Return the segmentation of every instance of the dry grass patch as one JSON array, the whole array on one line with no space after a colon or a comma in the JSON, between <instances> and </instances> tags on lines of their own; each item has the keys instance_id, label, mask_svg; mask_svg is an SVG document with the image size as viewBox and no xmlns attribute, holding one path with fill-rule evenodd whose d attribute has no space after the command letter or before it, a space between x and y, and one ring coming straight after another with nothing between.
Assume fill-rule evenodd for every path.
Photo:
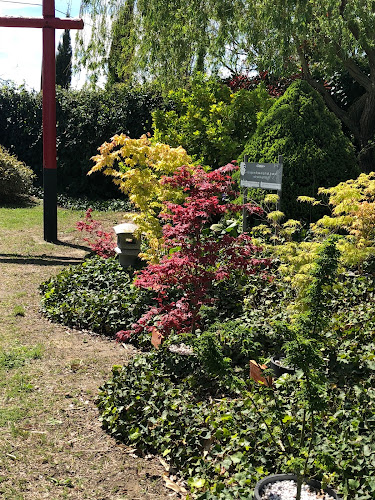
<instances>
[{"instance_id":1,"label":"dry grass patch","mask_svg":"<svg viewBox=\"0 0 375 500\"><path fill-rule=\"evenodd\" d=\"M111 340L51 323L40 315L38 285L58 272L63 266L79 263L88 251L81 235L74 230L74 224L83 214L79 212L59 210L59 246L43 242L42 218L40 204L10 213L0 208L0 354L0 497L7 500L72 499L132 500L143 499L167 499L173 492L165 488L162 476L164 470L156 458L143 459L133 455L133 451L116 442L101 430L95 402L98 387L109 377L112 365L126 363L134 354L132 347L126 350ZM102 216L108 227L122 221L122 214L106 214Z\"/></svg>"}]
</instances>

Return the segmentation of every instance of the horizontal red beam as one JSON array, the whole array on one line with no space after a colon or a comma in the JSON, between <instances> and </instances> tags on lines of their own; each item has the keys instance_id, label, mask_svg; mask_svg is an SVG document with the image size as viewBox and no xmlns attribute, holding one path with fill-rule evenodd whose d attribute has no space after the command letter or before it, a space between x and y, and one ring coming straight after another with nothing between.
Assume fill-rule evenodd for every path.
<instances>
[{"instance_id":1,"label":"horizontal red beam","mask_svg":"<svg viewBox=\"0 0 375 500\"><path fill-rule=\"evenodd\" d=\"M0 27L14 27L37 28L43 28L66 29L83 29L84 24L82 19L60 18L51 18L47 19L41 18L4 17L0 17Z\"/></svg>"}]
</instances>

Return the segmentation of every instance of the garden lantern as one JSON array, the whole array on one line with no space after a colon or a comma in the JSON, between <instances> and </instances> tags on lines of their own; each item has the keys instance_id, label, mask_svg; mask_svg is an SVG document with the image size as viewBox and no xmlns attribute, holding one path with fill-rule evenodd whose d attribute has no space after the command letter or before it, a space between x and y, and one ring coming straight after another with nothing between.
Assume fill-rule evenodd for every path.
<instances>
[{"instance_id":1,"label":"garden lantern","mask_svg":"<svg viewBox=\"0 0 375 500\"><path fill-rule=\"evenodd\" d=\"M136 224L130 223L125 223L117 225L113 228L117 236L117 247L114 249L119 256L119 262L122 267L129 267L134 265L137 259L140 252L140 238L136 234L138 227Z\"/></svg>"}]
</instances>

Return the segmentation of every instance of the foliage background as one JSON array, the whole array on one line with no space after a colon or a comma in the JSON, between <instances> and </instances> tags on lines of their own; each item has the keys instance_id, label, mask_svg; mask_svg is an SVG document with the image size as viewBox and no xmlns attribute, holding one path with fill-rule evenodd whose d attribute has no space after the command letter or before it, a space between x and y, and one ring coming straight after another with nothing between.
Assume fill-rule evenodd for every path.
<instances>
[{"instance_id":1,"label":"foliage background","mask_svg":"<svg viewBox=\"0 0 375 500\"><path fill-rule=\"evenodd\" d=\"M170 92L169 97L173 102L171 111L160 109L153 111L153 123L155 139L175 147L181 145L197 161L214 168L220 167L237 158L246 143L255 131L259 116L270 108L273 102L263 85L250 90L239 90L233 93L229 87L214 78L208 78L199 72L192 80L186 88Z\"/></svg>"}]
</instances>

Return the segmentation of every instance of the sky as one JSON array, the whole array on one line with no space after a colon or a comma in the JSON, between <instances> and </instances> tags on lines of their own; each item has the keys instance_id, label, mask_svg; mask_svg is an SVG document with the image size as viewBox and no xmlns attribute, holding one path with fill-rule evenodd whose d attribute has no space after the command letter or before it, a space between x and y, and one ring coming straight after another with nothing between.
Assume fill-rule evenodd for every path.
<instances>
[{"instance_id":1,"label":"sky","mask_svg":"<svg viewBox=\"0 0 375 500\"><path fill-rule=\"evenodd\" d=\"M32 28L18 28L0 27L0 80L9 80L14 82L18 85L25 84L28 90L33 89L39 91L40 87L42 58L42 29ZM42 17L42 0L0 0L0 17L8 16L13 17ZM70 17L75 18L79 17L80 0L55 0L56 17L66 17L67 10L70 9ZM73 76L72 83L72 88L81 88L85 81L85 75L82 74L77 76ZM56 30L56 50L59 41L63 33L63 30ZM74 44L76 30L72 30L71 35L72 44Z\"/></svg>"}]
</instances>

